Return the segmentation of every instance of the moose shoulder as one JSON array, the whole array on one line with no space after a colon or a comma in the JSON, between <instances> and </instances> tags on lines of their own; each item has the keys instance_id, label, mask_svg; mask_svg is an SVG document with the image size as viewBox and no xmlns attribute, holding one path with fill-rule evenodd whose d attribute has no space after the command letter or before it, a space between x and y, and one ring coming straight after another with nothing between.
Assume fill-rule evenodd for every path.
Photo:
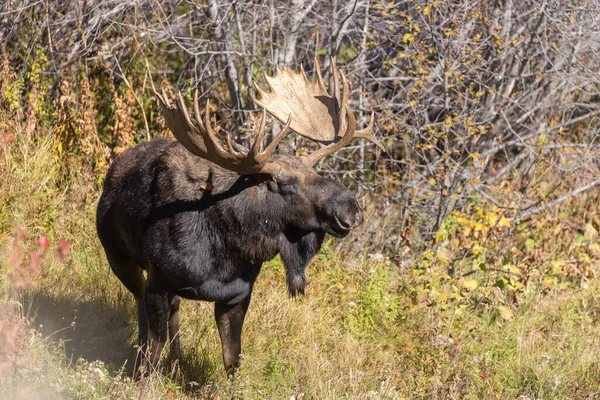
<instances>
[{"instance_id":1,"label":"moose shoulder","mask_svg":"<svg viewBox=\"0 0 600 400\"><path fill-rule=\"evenodd\" d=\"M319 250L326 234L342 238L362 222L363 218L356 197L339 182L319 176L312 167L318 160L344 146L354 137L366 138L378 144L371 133L372 123L364 131L357 131L355 118L347 107L348 85L343 72L341 94L338 86L338 69L333 65L336 97L328 96L319 74L317 83L309 82L303 73L295 74L288 70L267 81L272 90L254 101L263 108L263 118L251 150L236 150L229 140L227 148L221 146L210 124L208 105L203 117L199 110L197 95L194 100L194 123L181 100L174 107L165 95L157 95L167 124L178 141L158 139L137 146L118 156L109 170L97 211L97 231L112 270L137 300L138 308L139 342L145 355L150 345L149 361L156 363L169 334L172 356L179 357L179 297L215 302L215 316L222 344L225 369L230 373L238 366L241 349L241 331L254 283L262 264L280 254L285 267L289 292L293 297L305 291L305 267ZM306 158L296 157L281 140L290 127L299 134L326 145ZM265 128L266 111L287 124L280 134L261 152ZM277 90L290 84L292 79L302 80L304 91L284 95L288 108L283 109ZM293 106L294 98L321 98L305 111ZM316 117L320 121L329 120L330 126L323 126L323 132L310 128ZM323 108L323 97L332 103Z\"/></svg>"}]
</instances>

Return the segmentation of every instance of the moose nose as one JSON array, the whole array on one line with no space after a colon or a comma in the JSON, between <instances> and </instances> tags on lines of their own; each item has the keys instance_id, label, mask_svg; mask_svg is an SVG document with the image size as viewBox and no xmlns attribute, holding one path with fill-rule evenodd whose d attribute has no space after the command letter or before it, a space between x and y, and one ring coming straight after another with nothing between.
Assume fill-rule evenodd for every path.
<instances>
[{"instance_id":1,"label":"moose nose","mask_svg":"<svg viewBox=\"0 0 600 400\"><path fill-rule=\"evenodd\" d=\"M363 220L362 212L360 210L356 213L335 213L334 216L338 227L344 230L350 230L361 224Z\"/></svg>"}]
</instances>

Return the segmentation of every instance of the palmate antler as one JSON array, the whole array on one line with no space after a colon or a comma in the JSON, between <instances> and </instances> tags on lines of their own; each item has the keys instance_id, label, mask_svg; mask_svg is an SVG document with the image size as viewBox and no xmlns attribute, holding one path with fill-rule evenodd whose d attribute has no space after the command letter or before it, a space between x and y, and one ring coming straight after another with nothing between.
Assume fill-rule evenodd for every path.
<instances>
[{"instance_id":1,"label":"palmate antler","mask_svg":"<svg viewBox=\"0 0 600 400\"><path fill-rule=\"evenodd\" d=\"M298 75L288 68L279 71L274 77L264 76L266 81L270 88L270 92L266 92L255 83L255 89L261 98L252 100L283 123L291 115L291 129L303 136L325 146L305 158L305 163L310 166L315 165L322 158L335 152L345 146L354 138L363 138L372 142L385 152L385 147L373 136L374 116L372 112L368 127L362 130L356 131L356 118L347 105L349 94L349 85L345 74L337 68L335 61L331 59L332 70L334 85L334 96L329 95L323 82L318 59L315 59L316 82L310 82L302 68ZM338 73L341 77L342 87L340 92ZM348 123L344 131L346 115L348 115Z\"/></svg>"},{"instance_id":2,"label":"palmate antler","mask_svg":"<svg viewBox=\"0 0 600 400\"><path fill-rule=\"evenodd\" d=\"M372 112L368 128L357 131L356 118L347 105L349 94L349 85L345 74L338 69L333 59L331 61L334 85L334 96L329 95L323 82L319 61L315 59L316 82L309 81L303 69L298 75L286 67L273 77L264 76L271 91L266 92L255 83L255 88L260 96L259 100L253 97L253 101L263 109L262 118L257 136L250 150L246 152L235 151L229 136L227 140L228 150L221 146L211 125L209 106L207 102L203 120L198 103L198 91L195 92L193 105L195 125L191 120L180 92L175 107L171 104L165 92L156 93L162 113L169 128L180 143L189 151L222 167L240 174L251 174L258 173L277 174L280 169L279 165L269 162L269 158L289 128L301 135L320 144L321 148L303 159L306 165L313 166L322 158L337 151L348 144L353 138L363 138L372 142L385 152L385 148L373 135L374 116ZM266 111L286 125L263 152L259 151L265 134ZM340 75L342 83L341 91L339 83ZM346 125L346 114L348 121Z\"/></svg>"}]
</instances>

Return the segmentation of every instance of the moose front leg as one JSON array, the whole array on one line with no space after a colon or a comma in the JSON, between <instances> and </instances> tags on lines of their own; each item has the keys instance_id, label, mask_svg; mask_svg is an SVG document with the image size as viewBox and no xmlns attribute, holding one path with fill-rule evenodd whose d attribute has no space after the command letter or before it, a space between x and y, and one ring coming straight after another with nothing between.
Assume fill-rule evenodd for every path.
<instances>
[{"instance_id":1,"label":"moose front leg","mask_svg":"<svg viewBox=\"0 0 600 400\"><path fill-rule=\"evenodd\" d=\"M170 355L172 360L179 359L181 354L180 347L179 322L179 309L181 301L180 297L176 295L169 296L170 308L170 313L168 321L168 326L170 345Z\"/></svg>"},{"instance_id":2,"label":"moose front leg","mask_svg":"<svg viewBox=\"0 0 600 400\"><path fill-rule=\"evenodd\" d=\"M241 351L241 336L242 328L247 310L250 302L250 295L243 300L235 305L229 305L224 302L215 302L215 317L222 345L223 360L226 371L228 375L232 375L239 366L239 362Z\"/></svg>"},{"instance_id":3,"label":"moose front leg","mask_svg":"<svg viewBox=\"0 0 600 400\"><path fill-rule=\"evenodd\" d=\"M146 307L146 311L148 319L148 347L150 365L156 366L165 343L167 339L167 327L170 314L170 305L168 293L154 292L148 287L145 293L144 300Z\"/></svg>"}]
</instances>

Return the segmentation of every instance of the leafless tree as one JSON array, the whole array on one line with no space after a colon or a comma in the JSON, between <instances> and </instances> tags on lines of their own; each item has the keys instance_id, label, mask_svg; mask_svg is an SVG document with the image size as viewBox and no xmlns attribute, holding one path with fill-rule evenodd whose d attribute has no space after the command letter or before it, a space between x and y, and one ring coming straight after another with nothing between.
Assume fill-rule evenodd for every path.
<instances>
[{"instance_id":1,"label":"leafless tree","mask_svg":"<svg viewBox=\"0 0 600 400\"><path fill-rule=\"evenodd\" d=\"M118 83L129 82L140 98L151 98L150 79L158 84L164 75L185 92L200 81L201 96L217 92L220 113L218 119L223 130L244 133L244 125L256 123L244 116L251 104L252 80L261 81L262 71L273 72L277 65L304 66L309 73L317 56L325 63L331 55L347 70L355 91L376 93L373 97L358 96L352 105L364 126L372 108L376 114L376 136L384 140L389 152L383 155L370 144L355 143L320 165L320 170L354 185L367 198L372 199L374 217L369 220L370 241L374 246L394 249L407 238L402 233L409 226L425 244L432 238L448 214L476 199L500 208L516 223L564 201L598 187L599 165L598 121L600 45L600 7L597 2L546 0L516 0L435 2L420 0L377 3L365 0L319 2L313 0L211 1L105 0L9 0L0 5L0 40L14 65L26 71L35 58L36 48L42 48L50 63L49 78L86 71L89 75L112 69ZM156 127L152 103L139 101L150 127Z\"/></svg>"}]
</instances>

